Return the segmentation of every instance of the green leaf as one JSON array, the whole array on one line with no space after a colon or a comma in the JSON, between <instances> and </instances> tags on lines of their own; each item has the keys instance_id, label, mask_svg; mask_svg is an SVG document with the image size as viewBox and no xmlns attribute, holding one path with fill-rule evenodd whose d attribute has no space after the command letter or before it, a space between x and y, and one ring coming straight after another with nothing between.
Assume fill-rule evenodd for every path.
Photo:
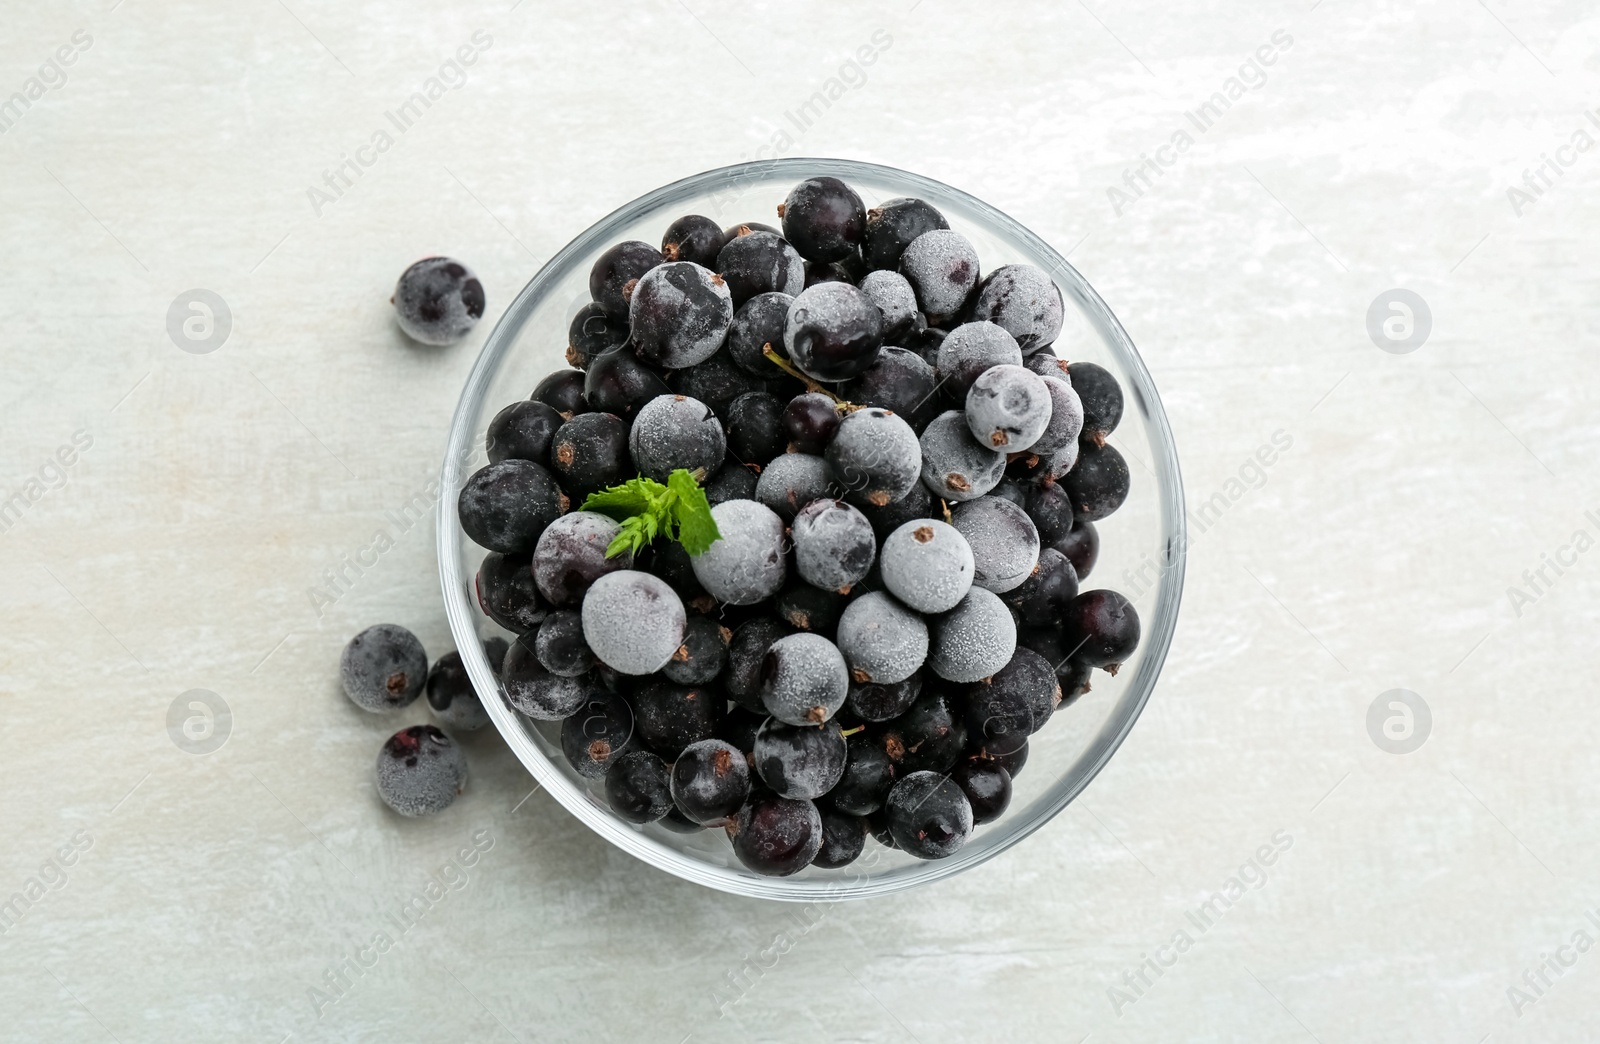
<instances>
[{"instance_id":1,"label":"green leaf","mask_svg":"<svg viewBox=\"0 0 1600 1044\"><path fill-rule=\"evenodd\" d=\"M623 523L631 517L650 512L661 496L667 492L667 488L651 479L641 476L602 492L589 494L580 509L603 514Z\"/></svg>"},{"instance_id":2,"label":"green leaf","mask_svg":"<svg viewBox=\"0 0 1600 1044\"><path fill-rule=\"evenodd\" d=\"M678 469L669 475L668 490L673 495L672 518L675 537L692 556L703 554L720 535L704 491L688 470Z\"/></svg>"}]
</instances>

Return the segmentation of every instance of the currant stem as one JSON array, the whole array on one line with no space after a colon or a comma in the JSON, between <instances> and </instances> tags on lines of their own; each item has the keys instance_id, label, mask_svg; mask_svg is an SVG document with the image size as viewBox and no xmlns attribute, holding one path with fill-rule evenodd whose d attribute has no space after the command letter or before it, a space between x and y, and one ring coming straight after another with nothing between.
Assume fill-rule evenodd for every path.
<instances>
[{"instance_id":1,"label":"currant stem","mask_svg":"<svg viewBox=\"0 0 1600 1044\"><path fill-rule=\"evenodd\" d=\"M777 367L802 382L808 391L823 394L833 401L838 408L845 412L853 412L863 407L844 400L821 384L800 371L792 362L781 355L779 355L769 342L763 345L763 355Z\"/></svg>"}]
</instances>

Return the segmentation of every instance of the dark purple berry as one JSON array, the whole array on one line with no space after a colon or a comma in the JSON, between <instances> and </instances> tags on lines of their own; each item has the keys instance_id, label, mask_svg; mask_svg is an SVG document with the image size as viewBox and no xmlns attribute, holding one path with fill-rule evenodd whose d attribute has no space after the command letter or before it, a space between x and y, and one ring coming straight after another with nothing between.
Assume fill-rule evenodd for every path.
<instances>
[{"instance_id":1,"label":"dark purple berry","mask_svg":"<svg viewBox=\"0 0 1600 1044\"><path fill-rule=\"evenodd\" d=\"M846 709L864 722L886 722L902 715L912 706L921 694L922 678L920 670L901 681L890 683L852 683L846 702Z\"/></svg>"},{"instance_id":2,"label":"dark purple berry","mask_svg":"<svg viewBox=\"0 0 1600 1044\"><path fill-rule=\"evenodd\" d=\"M906 421L914 432L920 432L940 410L940 402L935 393L938 389L938 379L933 368L914 352L895 347L884 347L874 365L844 385L840 397L856 405L880 407L897 414Z\"/></svg>"},{"instance_id":3,"label":"dark purple berry","mask_svg":"<svg viewBox=\"0 0 1600 1044\"><path fill-rule=\"evenodd\" d=\"M668 394L670 390L660 374L640 360L629 345L623 345L592 359L583 384L583 397L589 409L629 417L642 405L663 394Z\"/></svg>"},{"instance_id":4,"label":"dark purple berry","mask_svg":"<svg viewBox=\"0 0 1600 1044\"><path fill-rule=\"evenodd\" d=\"M713 506L732 500L754 500L758 481L758 472L738 460L730 459L703 485L709 504Z\"/></svg>"},{"instance_id":5,"label":"dark purple berry","mask_svg":"<svg viewBox=\"0 0 1600 1044\"><path fill-rule=\"evenodd\" d=\"M882 505L861 504L857 505L871 524L880 542L906 522L918 519L933 517L939 512L933 494L919 482L902 497Z\"/></svg>"},{"instance_id":6,"label":"dark purple berry","mask_svg":"<svg viewBox=\"0 0 1600 1044\"><path fill-rule=\"evenodd\" d=\"M775 457L785 452L788 440L782 422L784 406L777 398L765 392L748 392L732 401L723 417L725 422L728 452L737 460L745 464L765 465Z\"/></svg>"},{"instance_id":7,"label":"dark purple berry","mask_svg":"<svg viewBox=\"0 0 1600 1044\"><path fill-rule=\"evenodd\" d=\"M536 720L553 721L562 719L578 710L587 698L595 695L595 680L592 676L569 677L551 673L538 659L536 648L537 636L531 633L522 636L510 646L502 665L501 682L507 701L518 711Z\"/></svg>"},{"instance_id":8,"label":"dark purple berry","mask_svg":"<svg viewBox=\"0 0 1600 1044\"><path fill-rule=\"evenodd\" d=\"M1062 610L1077 595L1079 588L1078 576L1070 561L1058 550L1048 547L1041 550L1035 569L1021 585L1002 595L1002 599L1030 627L1038 628L1059 626Z\"/></svg>"},{"instance_id":9,"label":"dark purple berry","mask_svg":"<svg viewBox=\"0 0 1600 1044\"><path fill-rule=\"evenodd\" d=\"M975 248L964 236L950 230L934 230L925 233L910 243L901 255L899 270L912 286L921 309L930 324L943 326L964 308L979 278L979 262Z\"/></svg>"},{"instance_id":10,"label":"dark purple berry","mask_svg":"<svg viewBox=\"0 0 1600 1044\"><path fill-rule=\"evenodd\" d=\"M459 652L452 650L437 659L429 669L426 685L427 701L434 715L444 726L463 731L476 731L489 723L490 719L470 680ZM493 669L498 673L508 646L502 638L491 638L483 643Z\"/></svg>"},{"instance_id":11,"label":"dark purple berry","mask_svg":"<svg viewBox=\"0 0 1600 1044\"><path fill-rule=\"evenodd\" d=\"M665 757L676 759L689 744L713 737L722 715L724 700L712 689L680 685L664 680L653 680L646 683L634 693L631 703L634 711L636 735L646 746Z\"/></svg>"},{"instance_id":12,"label":"dark purple berry","mask_svg":"<svg viewBox=\"0 0 1600 1044\"><path fill-rule=\"evenodd\" d=\"M789 308L794 299L791 295L777 291L755 295L738 308L728 332L727 348L733 362L748 373L765 378L776 377L781 371L764 353L768 345L781 354L784 343L783 339Z\"/></svg>"},{"instance_id":13,"label":"dark purple berry","mask_svg":"<svg viewBox=\"0 0 1600 1044\"><path fill-rule=\"evenodd\" d=\"M671 383L674 391L694 398L704 403L719 417L724 417L731 402L739 396L750 392L767 390L767 384L735 364L729 352L720 350L705 362L673 373Z\"/></svg>"},{"instance_id":14,"label":"dark purple berry","mask_svg":"<svg viewBox=\"0 0 1600 1044\"><path fill-rule=\"evenodd\" d=\"M1070 496L1059 483L1051 482L1025 487L1026 501L1022 506L1036 527L1041 545L1055 545L1070 534L1074 524L1074 510Z\"/></svg>"},{"instance_id":15,"label":"dark purple berry","mask_svg":"<svg viewBox=\"0 0 1600 1044\"><path fill-rule=\"evenodd\" d=\"M893 743L897 741L902 752L897 760L901 774L922 771L946 772L954 765L966 746L969 732L956 708L956 700L938 690L926 689L906 713L883 726L882 731L893 755Z\"/></svg>"},{"instance_id":16,"label":"dark purple berry","mask_svg":"<svg viewBox=\"0 0 1600 1044\"><path fill-rule=\"evenodd\" d=\"M545 468L529 460L509 459L488 465L473 474L463 486L458 499L458 515L463 531L475 542L491 550L507 553L531 552L545 528L569 508L567 498Z\"/></svg>"},{"instance_id":17,"label":"dark purple berry","mask_svg":"<svg viewBox=\"0 0 1600 1044\"><path fill-rule=\"evenodd\" d=\"M866 220L866 210L861 198L843 182L831 176L809 178L794 187L779 210L784 235L801 256L811 261L825 264L842 260L856 251L864 236Z\"/></svg>"},{"instance_id":18,"label":"dark purple berry","mask_svg":"<svg viewBox=\"0 0 1600 1044\"><path fill-rule=\"evenodd\" d=\"M994 760L979 758L969 758L957 764L951 773L951 779L967 798L972 810L974 824L978 825L997 820L1008 808L1012 794L1012 782L1009 773Z\"/></svg>"},{"instance_id":19,"label":"dark purple berry","mask_svg":"<svg viewBox=\"0 0 1600 1044\"><path fill-rule=\"evenodd\" d=\"M884 338L882 316L875 304L857 288L847 283L824 283L803 291L790 306L784 334L785 355L804 373L818 381L842 381L864 372L876 362Z\"/></svg>"},{"instance_id":20,"label":"dark purple berry","mask_svg":"<svg viewBox=\"0 0 1600 1044\"><path fill-rule=\"evenodd\" d=\"M629 451L629 425L613 413L596 413L579 414L559 427L551 439L550 460L554 474L571 496L571 507L579 507L586 496L623 482L635 475Z\"/></svg>"},{"instance_id":21,"label":"dark purple berry","mask_svg":"<svg viewBox=\"0 0 1600 1044\"><path fill-rule=\"evenodd\" d=\"M596 780L603 779L613 761L628 750L637 749L632 712L626 700L614 694L594 694L562 721L561 743L564 756L576 771L586 779Z\"/></svg>"},{"instance_id":22,"label":"dark purple berry","mask_svg":"<svg viewBox=\"0 0 1600 1044\"><path fill-rule=\"evenodd\" d=\"M907 246L925 232L949 228L948 222L936 208L922 200L913 198L895 198L867 211L862 249L863 259L868 268L875 270L896 268Z\"/></svg>"},{"instance_id":23,"label":"dark purple berry","mask_svg":"<svg viewBox=\"0 0 1600 1044\"><path fill-rule=\"evenodd\" d=\"M1101 589L1081 593L1067 605L1063 612L1062 639L1071 657L1079 663L1101 667L1113 675L1138 645L1141 629L1138 615L1132 604L1118 592Z\"/></svg>"},{"instance_id":24,"label":"dark purple berry","mask_svg":"<svg viewBox=\"0 0 1600 1044\"><path fill-rule=\"evenodd\" d=\"M862 291L878 308L883 318L885 344L898 345L925 326L925 320L918 309L915 294L908 281L896 271L880 270L869 273L859 284Z\"/></svg>"},{"instance_id":25,"label":"dark purple berry","mask_svg":"<svg viewBox=\"0 0 1600 1044\"><path fill-rule=\"evenodd\" d=\"M421 343L435 346L449 344L465 336L483 316L486 300L482 283L466 266L450 258L432 257L413 263L401 276L391 300L401 329L411 338Z\"/></svg>"},{"instance_id":26,"label":"dark purple berry","mask_svg":"<svg viewBox=\"0 0 1600 1044\"><path fill-rule=\"evenodd\" d=\"M1097 530L1092 522L1078 518L1074 523L1073 529L1064 537L1052 545L1066 556L1072 563L1080 581L1087 579L1098 559L1099 542Z\"/></svg>"},{"instance_id":27,"label":"dark purple berry","mask_svg":"<svg viewBox=\"0 0 1600 1044\"><path fill-rule=\"evenodd\" d=\"M828 799L835 809L853 815L868 815L881 808L896 777L896 757L891 757L886 748L886 737L870 730L854 731L846 740L847 752L846 765L839 781L828 794Z\"/></svg>"},{"instance_id":28,"label":"dark purple berry","mask_svg":"<svg viewBox=\"0 0 1600 1044\"><path fill-rule=\"evenodd\" d=\"M962 847L970 837L973 829L973 811L965 795L955 782L938 772L922 771L912 773L899 780L890 792L885 805L888 827L898 847L916 857L927 859L947 857Z\"/></svg>"},{"instance_id":29,"label":"dark purple berry","mask_svg":"<svg viewBox=\"0 0 1600 1044\"><path fill-rule=\"evenodd\" d=\"M857 859L864 848L867 835L867 824L864 818L821 808L819 812L822 824L822 841L818 852L813 861L814 865L828 869L836 869L847 865Z\"/></svg>"},{"instance_id":30,"label":"dark purple berry","mask_svg":"<svg viewBox=\"0 0 1600 1044\"><path fill-rule=\"evenodd\" d=\"M628 327L625 319L612 318L599 304L591 302L583 306L574 317L569 326L569 335L566 358L570 366L586 369L594 358L625 343L628 337Z\"/></svg>"},{"instance_id":31,"label":"dark purple berry","mask_svg":"<svg viewBox=\"0 0 1600 1044\"><path fill-rule=\"evenodd\" d=\"M552 435L564 422L560 414L548 404L532 400L523 400L511 404L501 410L489 424L486 434L486 449L490 463L496 463L508 459L522 459L544 464L547 460Z\"/></svg>"},{"instance_id":32,"label":"dark purple berry","mask_svg":"<svg viewBox=\"0 0 1600 1044\"><path fill-rule=\"evenodd\" d=\"M1090 441L1081 445L1076 465L1059 480L1072 502L1076 519L1092 522L1102 520L1118 509L1128 497L1131 478L1127 463L1119 451L1112 445L1097 446Z\"/></svg>"},{"instance_id":33,"label":"dark purple berry","mask_svg":"<svg viewBox=\"0 0 1600 1044\"><path fill-rule=\"evenodd\" d=\"M626 320L630 311L630 304L640 280L649 272L664 263L664 256L649 244L638 241L625 241L616 244L601 254L592 267L589 280L591 298L609 315L619 320Z\"/></svg>"},{"instance_id":34,"label":"dark purple berry","mask_svg":"<svg viewBox=\"0 0 1600 1044\"><path fill-rule=\"evenodd\" d=\"M733 318L735 307L724 279L711 270L689 261L665 263L641 279L633 295L629 316L631 344L642 361L670 369L679 369L705 361L721 348Z\"/></svg>"},{"instance_id":35,"label":"dark purple berry","mask_svg":"<svg viewBox=\"0 0 1600 1044\"><path fill-rule=\"evenodd\" d=\"M536 385L530 397L534 401L542 402L553 408L566 420L591 408L585 398L586 376L581 370L554 371Z\"/></svg>"},{"instance_id":36,"label":"dark purple berry","mask_svg":"<svg viewBox=\"0 0 1600 1044\"><path fill-rule=\"evenodd\" d=\"M725 741L708 738L689 745L677 756L672 769L671 784L673 798L678 809L690 820L705 825L716 824L734 816L744 804L752 789L749 767L742 751Z\"/></svg>"},{"instance_id":37,"label":"dark purple berry","mask_svg":"<svg viewBox=\"0 0 1600 1044\"><path fill-rule=\"evenodd\" d=\"M591 586L605 574L632 567L632 556L626 551L609 557L606 550L619 531L618 523L606 516L591 512L575 511L561 517L546 530L535 550L531 566L535 583L542 598L553 607L579 606Z\"/></svg>"},{"instance_id":38,"label":"dark purple berry","mask_svg":"<svg viewBox=\"0 0 1600 1044\"><path fill-rule=\"evenodd\" d=\"M997 269L985 278L973 303L971 317L996 323L1012 334L1025 354L1054 343L1062 328L1065 310L1061 292L1049 275L1038 267L1025 264L1012 264Z\"/></svg>"},{"instance_id":39,"label":"dark purple berry","mask_svg":"<svg viewBox=\"0 0 1600 1044\"><path fill-rule=\"evenodd\" d=\"M467 766L464 754L446 734L432 725L416 725L397 732L385 743L378 757L376 768L377 789L382 800L397 813L409 817L429 815L448 807L464 789L467 776Z\"/></svg>"},{"instance_id":40,"label":"dark purple berry","mask_svg":"<svg viewBox=\"0 0 1600 1044\"><path fill-rule=\"evenodd\" d=\"M989 761L1004 769L1011 779L1015 779L1027 761L1029 748L1027 737L1019 735L1012 735L987 738L974 737L968 751L973 758Z\"/></svg>"},{"instance_id":41,"label":"dark purple berry","mask_svg":"<svg viewBox=\"0 0 1600 1044\"><path fill-rule=\"evenodd\" d=\"M841 418L835 401L827 395L816 392L808 392L791 399L783 409L782 423L792 449L802 453L821 456L838 429Z\"/></svg>"},{"instance_id":42,"label":"dark purple berry","mask_svg":"<svg viewBox=\"0 0 1600 1044\"><path fill-rule=\"evenodd\" d=\"M378 624L364 630L349 641L341 656L341 682L346 694L352 702L363 709L376 712L399 709L409 705L421 694L428 675L428 662L423 645L407 628L391 624Z\"/></svg>"},{"instance_id":43,"label":"dark purple berry","mask_svg":"<svg viewBox=\"0 0 1600 1044\"><path fill-rule=\"evenodd\" d=\"M667 262L683 261L692 262L708 269L714 269L719 254L728 237L714 220L701 215L687 215L677 219L669 225L663 237L661 252Z\"/></svg>"},{"instance_id":44,"label":"dark purple berry","mask_svg":"<svg viewBox=\"0 0 1600 1044\"><path fill-rule=\"evenodd\" d=\"M846 596L832 590L824 590L801 580L794 580L776 597L774 606L779 616L796 629L830 637L848 600Z\"/></svg>"},{"instance_id":45,"label":"dark purple berry","mask_svg":"<svg viewBox=\"0 0 1600 1044\"><path fill-rule=\"evenodd\" d=\"M751 221L730 226L724 230L725 239L730 242L737 237L749 235L756 232L763 232L770 233L781 238L781 232L778 228L764 223Z\"/></svg>"},{"instance_id":46,"label":"dark purple berry","mask_svg":"<svg viewBox=\"0 0 1600 1044\"><path fill-rule=\"evenodd\" d=\"M762 795L745 804L727 827L735 854L748 869L766 876L787 876L802 870L814 860L822 844L822 821L817 807L808 800L791 800L772 795Z\"/></svg>"},{"instance_id":47,"label":"dark purple berry","mask_svg":"<svg viewBox=\"0 0 1600 1044\"><path fill-rule=\"evenodd\" d=\"M755 768L763 782L780 796L801 799L813 799L827 793L838 783L844 771L847 755L847 743L838 724L831 721L818 725L793 725L770 719L757 731L753 752Z\"/></svg>"},{"instance_id":48,"label":"dark purple berry","mask_svg":"<svg viewBox=\"0 0 1600 1044\"><path fill-rule=\"evenodd\" d=\"M630 750L614 760L605 774L605 791L609 807L621 818L630 823L643 824L658 821L672 811L674 804L670 789L670 773L667 763L649 751Z\"/></svg>"},{"instance_id":49,"label":"dark purple berry","mask_svg":"<svg viewBox=\"0 0 1600 1044\"><path fill-rule=\"evenodd\" d=\"M506 629L520 634L534 628L545 618L548 608L540 600L531 570L531 555L523 554L504 555L493 551L482 560L476 579L475 586L479 604L485 614Z\"/></svg>"},{"instance_id":50,"label":"dark purple berry","mask_svg":"<svg viewBox=\"0 0 1600 1044\"><path fill-rule=\"evenodd\" d=\"M667 394L652 400L641 407L633 422L629 435L629 448L633 463L638 473L665 484L673 471L681 469L709 474L721 466L728 449L724 432L717 418L704 403L683 394Z\"/></svg>"},{"instance_id":51,"label":"dark purple berry","mask_svg":"<svg viewBox=\"0 0 1600 1044\"><path fill-rule=\"evenodd\" d=\"M723 688L730 699L764 716L767 712L760 698L762 664L772 644L790 633L790 629L777 619L769 616L759 616L745 623L736 629L730 642L728 652L729 660Z\"/></svg>"},{"instance_id":52,"label":"dark purple berry","mask_svg":"<svg viewBox=\"0 0 1600 1044\"><path fill-rule=\"evenodd\" d=\"M915 353L931 366L936 368L938 364L938 354L944 340L948 335L948 331L931 327L904 337L900 346Z\"/></svg>"},{"instance_id":53,"label":"dark purple berry","mask_svg":"<svg viewBox=\"0 0 1600 1044\"><path fill-rule=\"evenodd\" d=\"M552 673L565 677L580 677L594 667L596 660L583 635L581 616L576 610L563 609L550 613L540 626L535 638L535 653L539 663Z\"/></svg>"},{"instance_id":54,"label":"dark purple berry","mask_svg":"<svg viewBox=\"0 0 1600 1044\"><path fill-rule=\"evenodd\" d=\"M848 491L851 501L859 506L881 507L910 493L918 482L923 453L917 435L903 417L882 408L864 407L846 415L826 451L826 458L838 483Z\"/></svg>"},{"instance_id":55,"label":"dark purple berry","mask_svg":"<svg viewBox=\"0 0 1600 1044\"><path fill-rule=\"evenodd\" d=\"M735 308L758 294L777 291L795 297L804 289L805 275L803 260L791 244L773 232L760 230L732 237L719 253L716 269L725 281Z\"/></svg>"},{"instance_id":56,"label":"dark purple berry","mask_svg":"<svg viewBox=\"0 0 1600 1044\"><path fill-rule=\"evenodd\" d=\"M1107 435L1114 431L1120 421L1124 406L1123 394L1115 377L1103 367L1091 362L1074 362L1068 368L1072 386L1082 403L1084 416L1082 438L1102 446Z\"/></svg>"},{"instance_id":57,"label":"dark purple berry","mask_svg":"<svg viewBox=\"0 0 1600 1044\"><path fill-rule=\"evenodd\" d=\"M1008 664L990 677L971 686L966 705L966 722L969 736L980 733L986 737L1020 734L1030 735L1044 726L1061 700L1061 689L1052 663L1033 649L1019 647Z\"/></svg>"},{"instance_id":58,"label":"dark purple berry","mask_svg":"<svg viewBox=\"0 0 1600 1044\"><path fill-rule=\"evenodd\" d=\"M684 686L707 685L716 680L727 664L728 648L732 633L713 617L696 615L690 615L687 620L683 643L660 672L670 680ZM682 547L673 541L672 546Z\"/></svg>"}]
</instances>

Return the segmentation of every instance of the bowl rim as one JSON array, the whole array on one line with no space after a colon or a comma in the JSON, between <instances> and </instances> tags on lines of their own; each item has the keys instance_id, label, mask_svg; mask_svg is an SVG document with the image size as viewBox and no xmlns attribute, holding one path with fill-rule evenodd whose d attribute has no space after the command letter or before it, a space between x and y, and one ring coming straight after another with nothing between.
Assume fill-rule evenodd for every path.
<instances>
[{"instance_id":1,"label":"bowl rim","mask_svg":"<svg viewBox=\"0 0 1600 1044\"><path fill-rule=\"evenodd\" d=\"M536 781L581 822L626 853L682 879L741 896L798 902L837 901L890 894L945 879L988 861L1034 833L1068 806L1104 768L1132 730L1151 695L1170 648L1182 595L1187 545L1185 500L1173 435L1151 375L1123 327L1089 282L1040 236L985 201L937 180L882 164L834 158L792 156L736 163L681 178L635 198L587 227L544 263L507 307L488 336L467 379L452 418L440 480L436 531L441 587L451 633L476 692L495 694L481 701L498 731ZM1045 259L1125 368L1150 431L1161 525L1166 538L1152 618L1146 625L1143 655L1122 701L1133 700L1112 734L1102 734L1078 759L1088 766L1020 823L1012 816L1007 834L989 845L912 867L889 878L854 880L849 867L830 877L809 879L752 877L702 861L665 845L615 818L558 770L531 740L515 715L498 697L499 686L485 654L474 617L473 578L464 587L455 494L474 455L476 407L501 360L514 343L546 286L626 227L678 196L736 187L741 180L759 181L787 173L799 178L830 175L846 180L863 175L888 181L907 193L951 197L983 217L989 226L1019 240Z\"/></svg>"}]
</instances>

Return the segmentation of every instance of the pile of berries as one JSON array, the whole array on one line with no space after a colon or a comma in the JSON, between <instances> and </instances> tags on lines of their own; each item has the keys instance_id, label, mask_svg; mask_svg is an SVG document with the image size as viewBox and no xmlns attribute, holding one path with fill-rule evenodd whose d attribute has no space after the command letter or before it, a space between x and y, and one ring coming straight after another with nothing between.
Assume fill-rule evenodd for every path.
<instances>
[{"instance_id":1,"label":"pile of berries","mask_svg":"<svg viewBox=\"0 0 1600 1044\"><path fill-rule=\"evenodd\" d=\"M1114 672L1139 643L1139 616L1120 593L1079 589L1099 554L1095 524L1125 501L1130 469L1106 438L1122 417L1122 390L1103 367L1059 358L1053 345L1063 325L1063 296L1047 272L1022 264L981 273L975 247L926 201L901 197L871 209L841 180L818 176L798 184L778 209L782 229L752 222L727 229L697 214L674 220L658 246L629 240L604 251L590 273L591 300L572 321L565 369L498 414L487 429L488 464L465 482L457 509L464 532L487 550L476 584L483 612L516 635L498 670L505 701L524 716L560 724L563 754L623 820L685 832L722 827L744 866L768 876L851 863L869 838L925 859L949 856L1006 809L1032 733L1088 688L1092 668Z\"/></svg>"}]
</instances>

